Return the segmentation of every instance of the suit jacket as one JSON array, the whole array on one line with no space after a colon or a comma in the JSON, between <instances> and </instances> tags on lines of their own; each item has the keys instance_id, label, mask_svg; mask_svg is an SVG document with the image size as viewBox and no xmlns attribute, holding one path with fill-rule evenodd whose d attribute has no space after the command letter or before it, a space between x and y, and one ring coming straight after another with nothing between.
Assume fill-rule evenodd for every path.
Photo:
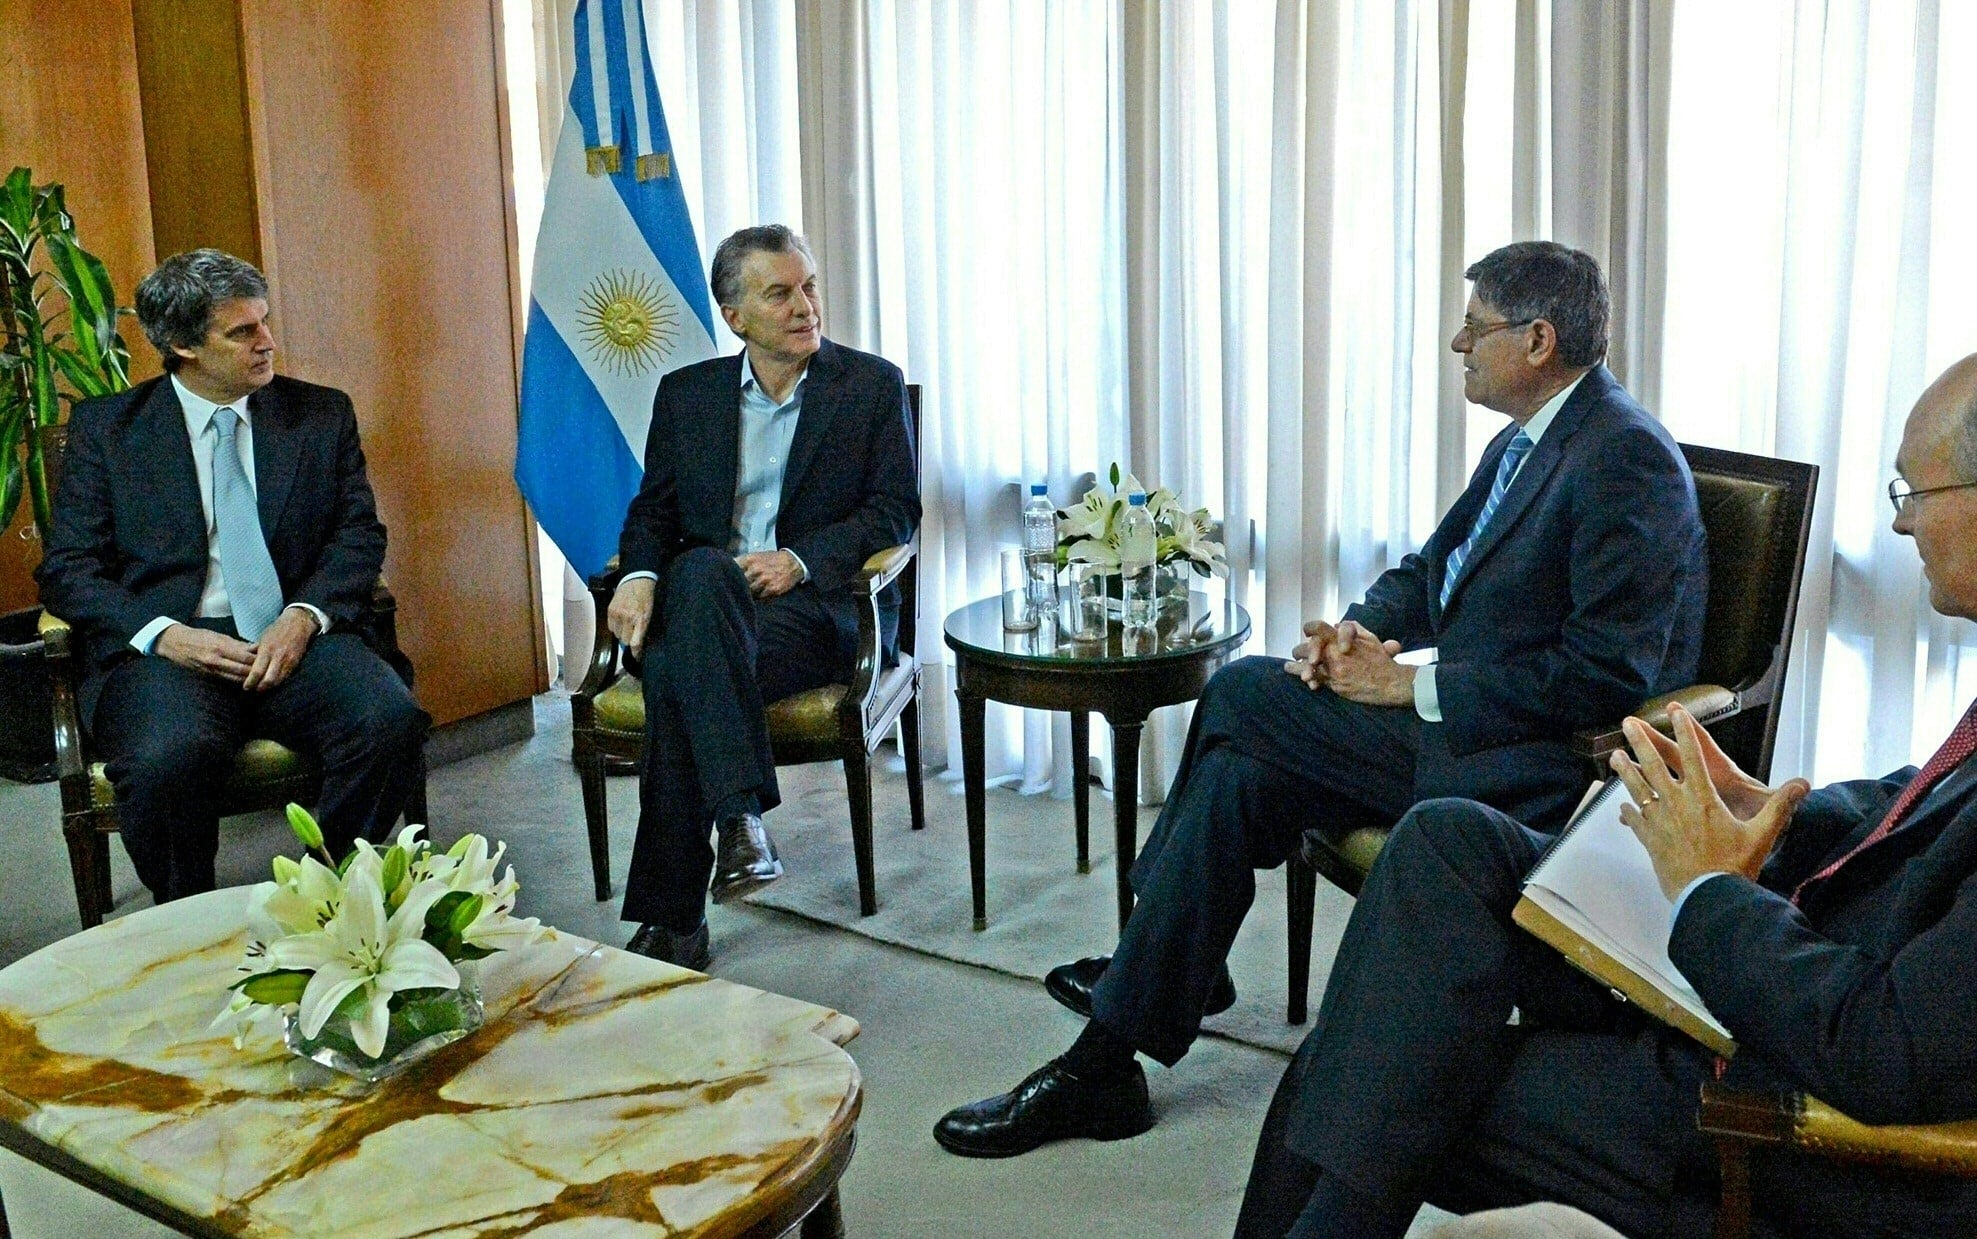
<instances>
[{"instance_id":1,"label":"suit jacket","mask_svg":"<svg viewBox=\"0 0 1977 1239\"><path fill-rule=\"evenodd\" d=\"M792 550L810 571L801 589L818 590L839 631L842 648L854 648L859 597L848 589L868 556L910 539L921 517L916 461L902 372L885 359L825 340L811 360L803 386L803 400L783 475L776 534L779 546ZM675 556L694 547L728 548L733 531L735 486L739 467L741 353L736 353L672 370L663 377L656 392L640 490L629 507L620 542L620 566L626 571L655 571L662 600L667 567ZM890 587L880 600L880 621L889 643L897 624L898 592Z\"/></svg>"},{"instance_id":2,"label":"suit jacket","mask_svg":"<svg viewBox=\"0 0 1977 1239\"><path fill-rule=\"evenodd\" d=\"M1689 895L1673 928L1669 955L1740 1043L1725 1079L1745 1086L1802 1088L1865 1123L1925 1123L1977 1117L1977 914L1977 758L1964 763L1913 808L1902 825L1826 879L1807 888L1798 908L1788 898L1802 880L1853 848L1875 827L1914 770L1899 771L1882 780L1836 784L1807 797L1756 882L1728 875L1705 882Z\"/></svg>"},{"instance_id":3,"label":"suit jacket","mask_svg":"<svg viewBox=\"0 0 1977 1239\"><path fill-rule=\"evenodd\" d=\"M88 720L109 669L136 655L128 643L143 626L162 614L184 622L193 619L207 574L209 550L193 455L180 402L170 381L161 376L118 394L84 401L74 408L44 558L36 573L42 602L77 629L83 666L79 705ZM386 537L367 478L352 405L343 392L279 375L249 398L258 512L286 603L306 602L322 610L336 627L362 624L383 563Z\"/></svg>"},{"instance_id":4,"label":"suit jacket","mask_svg":"<svg viewBox=\"0 0 1977 1239\"><path fill-rule=\"evenodd\" d=\"M1468 537L1516 426L1509 425L1490 443L1466 488L1424 547L1381 576L1346 616L1406 648L1439 647L1436 687L1444 723L1424 743L1416 780L1420 795L1475 795L1508 768L1559 764L1562 742L1576 729L1613 722L1650 697L1692 683L1698 668L1707 591L1707 553L1692 478L1673 438L1628 395L1603 365L1589 370L1529 455L1464 565L1444 608L1440 596L1447 557Z\"/></svg>"}]
</instances>

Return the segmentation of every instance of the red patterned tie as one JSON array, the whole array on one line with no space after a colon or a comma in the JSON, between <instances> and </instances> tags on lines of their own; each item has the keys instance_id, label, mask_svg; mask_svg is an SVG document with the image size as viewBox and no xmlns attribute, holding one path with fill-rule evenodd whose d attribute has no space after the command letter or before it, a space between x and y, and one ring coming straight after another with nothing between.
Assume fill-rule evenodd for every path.
<instances>
[{"instance_id":1,"label":"red patterned tie","mask_svg":"<svg viewBox=\"0 0 1977 1239\"><path fill-rule=\"evenodd\" d=\"M1977 702L1973 702L1945 742L1900 793L1880 823L1862 842L1845 854L1799 884L1792 894L1792 903L1797 904L1808 887L1831 876L1859 853L1883 839L1901 824L1909 810L1943 778L1977 752Z\"/></svg>"}]
</instances>

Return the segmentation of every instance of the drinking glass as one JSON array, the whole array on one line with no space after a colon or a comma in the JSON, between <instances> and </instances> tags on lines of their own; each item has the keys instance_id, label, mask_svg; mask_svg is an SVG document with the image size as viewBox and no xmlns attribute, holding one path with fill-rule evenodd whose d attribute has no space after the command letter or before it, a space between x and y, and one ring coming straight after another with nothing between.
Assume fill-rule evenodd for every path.
<instances>
[{"instance_id":1,"label":"drinking glass","mask_svg":"<svg viewBox=\"0 0 1977 1239\"><path fill-rule=\"evenodd\" d=\"M1102 641L1106 636L1106 591L1107 575L1100 565L1084 562L1075 562L1069 565L1064 631L1072 640L1085 642Z\"/></svg>"},{"instance_id":2,"label":"drinking glass","mask_svg":"<svg viewBox=\"0 0 1977 1239\"><path fill-rule=\"evenodd\" d=\"M999 552L999 568L1003 629L1010 631L1029 631L1036 628L1038 619L1028 594L1028 575L1024 552L1021 547L1006 547Z\"/></svg>"}]
</instances>

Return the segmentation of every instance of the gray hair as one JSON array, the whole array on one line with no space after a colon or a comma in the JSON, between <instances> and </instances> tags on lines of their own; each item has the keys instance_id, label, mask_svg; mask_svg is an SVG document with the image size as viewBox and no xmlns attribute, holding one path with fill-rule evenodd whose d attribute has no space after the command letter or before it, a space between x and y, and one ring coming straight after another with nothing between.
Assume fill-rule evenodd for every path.
<instances>
[{"instance_id":1,"label":"gray hair","mask_svg":"<svg viewBox=\"0 0 1977 1239\"><path fill-rule=\"evenodd\" d=\"M1607 352L1610 305L1606 281L1597 262L1589 255L1552 241L1516 242L1493 251L1467 268L1465 278L1474 282L1476 297L1514 323L1525 323L1543 319L1555 328L1561 361L1574 368L1589 367L1603 360Z\"/></svg>"},{"instance_id":2,"label":"gray hair","mask_svg":"<svg viewBox=\"0 0 1977 1239\"><path fill-rule=\"evenodd\" d=\"M265 276L251 264L217 249L202 248L169 257L139 283L136 292L136 312L141 328L161 355L166 371L176 371L184 362L174 349L195 348L204 341L212 325L214 309L219 302L240 299L266 299L269 290Z\"/></svg>"},{"instance_id":3,"label":"gray hair","mask_svg":"<svg viewBox=\"0 0 1977 1239\"><path fill-rule=\"evenodd\" d=\"M725 306L737 305L745 291L741 286L741 268L747 257L756 252L799 253L815 267L815 259L805 239L783 224L768 224L741 229L723 240L716 250L711 264L710 284L716 303Z\"/></svg>"}]
</instances>

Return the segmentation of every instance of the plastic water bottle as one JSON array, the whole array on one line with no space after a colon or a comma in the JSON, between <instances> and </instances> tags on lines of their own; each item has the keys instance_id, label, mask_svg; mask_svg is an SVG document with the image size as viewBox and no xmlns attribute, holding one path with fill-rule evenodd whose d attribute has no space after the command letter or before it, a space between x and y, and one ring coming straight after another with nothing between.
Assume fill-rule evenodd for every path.
<instances>
[{"instance_id":1,"label":"plastic water bottle","mask_svg":"<svg viewBox=\"0 0 1977 1239\"><path fill-rule=\"evenodd\" d=\"M1055 614L1057 521L1055 510L1048 497L1046 484L1038 483L1030 486L1030 497L1022 510L1024 555L1026 567L1028 600L1033 614L1044 616Z\"/></svg>"},{"instance_id":2,"label":"plastic water bottle","mask_svg":"<svg viewBox=\"0 0 1977 1239\"><path fill-rule=\"evenodd\" d=\"M1123 619L1123 653L1153 653L1157 645L1155 625L1157 613L1156 574L1155 567L1157 544L1154 525L1143 491L1130 494L1128 509L1122 520L1119 544L1122 577Z\"/></svg>"}]
</instances>

